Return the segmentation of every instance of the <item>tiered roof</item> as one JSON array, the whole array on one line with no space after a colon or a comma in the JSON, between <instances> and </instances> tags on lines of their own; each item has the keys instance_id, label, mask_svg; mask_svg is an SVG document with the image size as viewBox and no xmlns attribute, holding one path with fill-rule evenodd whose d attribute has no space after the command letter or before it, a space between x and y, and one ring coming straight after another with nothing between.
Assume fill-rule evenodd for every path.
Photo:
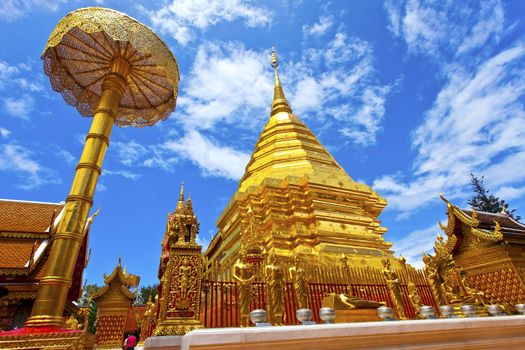
<instances>
[{"instance_id":1,"label":"tiered roof","mask_svg":"<svg viewBox=\"0 0 525 350\"><path fill-rule=\"evenodd\" d=\"M0 285L10 291L6 298L14 299L21 298L33 298L36 294L38 282L44 273L51 244L50 238L53 230L61 216L65 203L36 202L16 200L0 199ZM74 271L73 282L68 295L68 300L76 300L81 290L81 281L86 259L88 232L86 231Z\"/></svg>"},{"instance_id":2,"label":"tiered roof","mask_svg":"<svg viewBox=\"0 0 525 350\"><path fill-rule=\"evenodd\" d=\"M28 275L40 265L40 260L47 260L44 253L48 248L49 230L53 221L58 215L64 206L62 203L50 203L9 200L2 199L0 202L0 252L0 274L12 275ZM44 269L39 268L39 273Z\"/></svg>"}]
</instances>

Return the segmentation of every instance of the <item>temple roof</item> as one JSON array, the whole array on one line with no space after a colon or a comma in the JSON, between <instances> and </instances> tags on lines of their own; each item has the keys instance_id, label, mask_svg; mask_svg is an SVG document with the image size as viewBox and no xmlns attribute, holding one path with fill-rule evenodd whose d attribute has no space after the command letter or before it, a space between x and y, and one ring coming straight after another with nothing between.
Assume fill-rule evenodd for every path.
<instances>
[{"instance_id":1,"label":"temple roof","mask_svg":"<svg viewBox=\"0 0 525 350\"><path fill-rule=\"evenodd\" d=\"M19 269L18 273L27 274L34 266L29 266L30 259L33 259L33 264L38 262L47 246L49 235L49 228L53 219L57 216L64 206L64 204L56 203L47 203L0 199L0 269Z\"/></svg>"},{"instance_id":2,"label":"temple roof","mask_svg":"<svg viewBox=\"0 0 525 350\"><path fill-rule=\"evenodd\" d=\"M0 199L0 284L10 291L8 298L16 298L18 294L26 298L34 292L38 282L43 275L47 264L48 252L51 246L50 227L57 224L65 204L61 203L33 202L29 201ZM82 275L85 265L87 251L89 227L86 227L83 240L75 266L72 285L68 293L68 300L76 300L81 289Z\"/></svg>"},{"instance_id":3,"label":"temple roof","mask_svg":"<svg viewBox=\"0 0 525 350\"><path fill-rule=\"evenodd\" d=\"M498 222L503 232L508 231L520 232L525 234L525 225L522 224L513 219L511 216L505 213L492 213L480 211L476 211L478 223L480 228L484 228L491 229L495 227L495 221ZM473 211L469 209L461 209L466 215L472 216Z\"/></svg>"},{"instance_id":4,"label":"temple roof","mask_svg":"<svg viewBox=\"0 0 525 350\"><path fill-rule=\"evenodd\" d=\"M449 238L460 233L457 228L461 224L469 228L469 232L479 240L487 242L499 242L505 239L522 242L525 240L525 226L513 219L507 213L492 213L468 209L461 209L450 202L440 194L441 199L447 204L447 212L448 222L446 226L440 223L439 224L441 228Z\"/></svg>"},{"instance_id":5,"label":"temple roof","mask_svg":"<svg viewBox=\"0 0 525 350\"><path fill-rule=\"evenodd\" d=\"M0 232L21 232L42 233L46 232L50 225L55 210L57 215L65 205L62 203L55 203L35 202L12 200L0 199Z\"/></svg>"},{"instance_id":6,"label":"temple roof","mask_svg":"<svg viewBox=\"0 0 525 350\"><path fill-rule=\"evenodd\" d=\"M137 287L140 281L140 277L138 276L127 273L125 268L123 269L121 265L120 257L117 265L109 276L104 273L104 280L105 286L104 286L92 295L92 299L95 300L102 297L109 289L111 284L115 279L120 285L120 289L123 295L129 299L134 301L137 291L136 287ZM130 288L135 288L135 291L131 292Z\"/></svg>"}]
</instances>

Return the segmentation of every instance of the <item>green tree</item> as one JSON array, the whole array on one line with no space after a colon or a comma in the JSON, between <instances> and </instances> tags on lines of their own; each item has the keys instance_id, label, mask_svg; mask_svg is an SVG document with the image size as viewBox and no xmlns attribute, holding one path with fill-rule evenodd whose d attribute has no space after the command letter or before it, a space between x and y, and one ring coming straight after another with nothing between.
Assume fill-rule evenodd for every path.
<instances>
[{"instance_id":1,"label":"green tree","mask_svg":"<svg viewBox=\"0 0 525 350\"><path fill-rule=\"evenodd\" d=\"M151 285L140 287L135 300L135 304L146 304L150 295L151 295L152 302L153 300L157 294L157 290L158 284L153 284Z\"/></svg>"},{"instance_id":2,"label":"green tree","mask_svg":"<svg viewBox=\"0 0 525 350\"><path fill-rule=\"evenodd\" d=\"M83 292L81 297L79 298L77 302L80 307L84 307L88 305L88 302L92 295L100 289L102 288L96 284L89 284L84 286Z\"/></svg>"},{"instance_id":3,"label":"green tree","mask_svg":"<svg viewBox=\"0 0 525 350\"><path fill-rule=\"evenodd\" d=\"M90 303L88 306L88 330L91 334L95 334L96 332L96 324L97 308L96 304L92 299Z\"/></svg>"},{"instance_id":4,"label":"green tree","mask_svg":"<svg viewBox=\"0 0 525 350\"><path fill-rule=\"evenodd\" d=\"M516 209L509 210L509 204L503 200L489 193L484 184L484 176L478 177L471 173L471 185L475 194L468 200L468 203L473 209L486 212L495 213L499 213L503 211L510 215L514 219L519 221L521 218L520 216L515 214Z\"/></svg>"}]
</instances>

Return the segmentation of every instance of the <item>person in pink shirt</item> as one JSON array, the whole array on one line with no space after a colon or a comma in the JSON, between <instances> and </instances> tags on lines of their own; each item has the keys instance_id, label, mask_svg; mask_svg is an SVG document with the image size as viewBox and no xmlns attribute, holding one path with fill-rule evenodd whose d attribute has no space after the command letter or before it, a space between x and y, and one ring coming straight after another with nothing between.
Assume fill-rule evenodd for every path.
<instances>
[{"instance_id":1,"label":"person in pink shirt","mask_svg":"<svg viewBox=\"0 0 525 350\"><path fill-rule=\"evenodd\" d=\"M135 348L137 341L136 337L132 334L131 334L125 339L124 344L124 349L127 350L132 350Z\"/></svg>"}]
</instances>

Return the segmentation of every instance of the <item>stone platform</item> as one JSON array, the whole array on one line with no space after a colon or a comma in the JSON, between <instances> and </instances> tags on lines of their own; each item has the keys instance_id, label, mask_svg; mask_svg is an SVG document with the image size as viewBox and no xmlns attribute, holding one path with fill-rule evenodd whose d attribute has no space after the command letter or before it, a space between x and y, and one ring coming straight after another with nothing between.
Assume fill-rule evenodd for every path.
<instances>
[{"instance_id":1,"label":"stone platform","mask_svg":"<svg viewBox=\"0 0 525 350\"><path fill-rule=\"evenodd\" d=\"M500 350L512 350L525 349L525 316L504 316L498 317L400 321L365 323L352 323L324 325L270 327L230 328L197 330L182 336L151 337L145 341L144 349L168 350L226 350L260 350L267 349L322 350L374 349L379 350L421 350L454 349L485 350L489 349Z\"/></svg>"}]
</instances>

